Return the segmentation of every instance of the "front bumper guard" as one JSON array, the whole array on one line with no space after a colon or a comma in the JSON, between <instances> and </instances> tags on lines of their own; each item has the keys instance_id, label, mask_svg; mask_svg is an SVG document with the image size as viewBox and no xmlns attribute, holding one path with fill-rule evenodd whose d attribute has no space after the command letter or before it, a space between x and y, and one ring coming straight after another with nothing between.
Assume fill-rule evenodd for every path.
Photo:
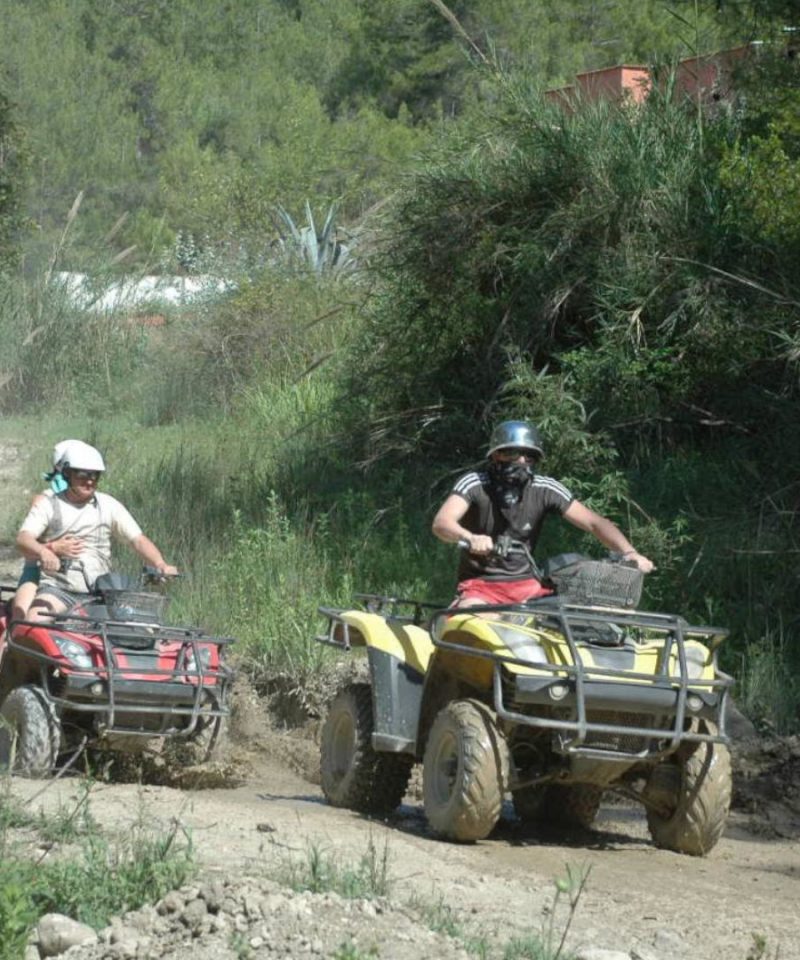
<instances>
[{"instance_id":1,"label":"front bumper guard","mask_svg":"<svg viewBox=\"0 0 800 960\"><path fill-rule=\"evenodd\" d=\"M132 621L97 620L92 618L70 615L50 622L19 620L10 624L7 636L8 649L40 662L42 674L42 692L53 707L102 717L102 735L120 734L147 737L163 735L189 737L196 731L199 721L227 716L230 712L227 702L228 689L234 675L233 670L222 662L223 648L236 641L228 637L213 637L190 628L143 624ZM72 664L64 657L53 657L20 642L14 635L14 629L21 626L99 637L102 643L104 664L85 668ZM176 662L185 664L192 654L193 669L181 666L171 669L147 666L147 680L142 679L142 665L126 666L119 664L117 650L129 655L140 653L135 647L125 646L132 631L144 629L153 635L153 646L160 641L179 642L183 645ZM137 729L123 725L124 716L155 715L164 718L160 729ZM220 648L220 665L214 670L203 667L199 644L212 644ZM64 682L61 694L53 691L52 671L57 671ZM190 722L180 727L169 724L170 719L188 717ZM91 688L99 682L103 688L96 692ZM115 637L122 641L119 647L114 644Z\"/></svg>"},{"instance_id":2,"label":"front bumper guard","mask_svg":"<svg viewBox=\"0 0 800 960\"><path fill-rule=\"evenodd\" d=\"M493 660L493 706L499 718L513 724L568 734L559 747L567 755L614 761L630 762L672 753L684 742L730 743L725 728L726 703L734 680L716 667L716 650L712 652L715 679L690 678L686 653L686 636L722 639L728 632L716 627L694 627L678 616L572 605L549 598L524 605L488 606L440 610L431 619L431 633L434 646L466 656ZM456 613L509 613L530 616L541 614L562 633L568 645L572 664L535 663L437 638L436 621ZM583 664L572 628L601 620L625 628L640 629L665 637L660 671L654 675ZM569 708L575 719L533 716L513 710L504 699L503 666L534 668L548 677L514 676L514 697L517 701ZM588 720L587 709L619 711L622 706L625 712L672 718L668 726L636 726ZM585 742L593 735L643 738L647 745L639 751L594 747ZM685 729L687 719L697 716L708 718L717 726L717 734ZM549 691L556 683L568 688L558 702L551 698ZM678 673L669 673L673 650L677 652ZM686 706L690 696L698 698L699 706L695 712Z\"/></svg>"}]
</instances>

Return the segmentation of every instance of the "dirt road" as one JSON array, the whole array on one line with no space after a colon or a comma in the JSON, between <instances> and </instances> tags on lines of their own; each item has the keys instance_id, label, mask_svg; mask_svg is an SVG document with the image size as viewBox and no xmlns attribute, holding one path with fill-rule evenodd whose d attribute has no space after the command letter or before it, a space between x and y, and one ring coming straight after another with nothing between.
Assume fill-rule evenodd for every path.
<instances>
[{"instance_id":1,"label":"dirt road","mask_svg":"<svg viewBox=\"0 0 800 960\"><path fill-rule=\"evenodd\" d=\"M353 914L337 906L349 935L360 943L372 943L382 958L465 957L463 939L434 938L420 919L420 904L457 919L461 932L483 937L501 958L504 943L542 928L553 902L554 880L570 869L591 869L574 921L568 945L616 950L635 960L800 960L800 739L737 750L735 806L724 838L707 858L697 859L658 850L650 842L642 812L631 806L606 803L592 832L556 836L525 832L509 809L491 839L468 847L439 842L428 836L418 798L412 793L390 821L375 821L326 806L319 791L314 728L278 732L253 693L242 693L237 706L236 733L224 786L187 790L175 786L99 783L91 791L91 811L97 820L118 830L142 816L157 824L177 817L191 834L204 875L241 883L245 877L271 877L286 858L306 858L312 849L341 861L358 861L371 843L386 854L396 912L391 934L383 933L373 907ZM181 946L156 948L150 943L137 953L89 951L74 956L220 957L272 956L276 937L301 921L307 947L283 948L284 955L335 954L327 951L340 932L331 933L330 903L309 906L276 909L262 924L262 932L243 941L229 936L207 942L195 930ZM79 784L67 778L49 785L14 778L13 794L51 811L69 803ZM20 506L14 477L0 476L0 502L5 513ZM762 953L755 949L753 936L761 938ZM413 915L403 906L415 902Z\"/></svg>"},{"instance_id":2,"label":"dirt road","mask_svg":"<svg viewBox=\"0 0 800 960\"><path fill-rule=\"evenodd\" d=\"M244 779L236 787L188 791L157 785L98 784L91 793L91 813L103 824L123 829L140 817L167 825L174 816L191 832L205 875L270 877L287 857L302 860L314 849L336 862L354 863L364 856L370 843L387 854L393 902L403 904L414 900L449 908L463 929L499 945L541 929L553 900L554 880L567 870L592 868L569 938L570 946L593 945L645 960L744 960L761 956L789 960L800 958L800 822L782 819L780 837L764 818L735 810L724 838L707 858L695 859L659 850L651 844L641 812L633 807L606 804L593 831L560 837L525 833L509 811L490 839L469 847L438 842L427 834L419 802L411 796L394 817L384 823L326 806L314 782L311 745L295 736L263 731L258 745L239 752L237 765ZM68 781L55 784L34 802L51 810L68 805L78 785ZM40 790L43 784L21 780L14 783L14 794L27 798ZM767 953L750 953L754 934L766 940ZM369 939L371 919L365 915L362 934ZM309 936L316 931L311 916L305 928ZM310 765L309 777L298 774L304 763Z\"/></svg>"}]
</instances>

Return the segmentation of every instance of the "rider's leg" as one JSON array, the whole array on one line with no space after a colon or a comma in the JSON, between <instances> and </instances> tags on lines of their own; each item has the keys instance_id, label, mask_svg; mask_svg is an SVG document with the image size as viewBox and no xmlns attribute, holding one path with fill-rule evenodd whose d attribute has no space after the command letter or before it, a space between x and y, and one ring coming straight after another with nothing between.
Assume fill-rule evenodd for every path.
<instances>
[{"instance_id":1,"label":"rider's leg","mask_svg":"<svg viewBox=\"0 0 800 960\"><path fill-rule=\"evenodd\" d=\"M27 620L32 621L39 622L51 620L55 615L64 611L68 608L68 604L62 599L54 594L43 591L36 595L27 613Z\"/></svg>"},{"instance_id":2,"label":"rider's leg","mask_svg":"<svg viewBox=\"0 0 800 960\"><path fill-rule=\"evenodd\" d=\"M40 568L35 562L26 561L19 579L17 589L11 603L11 620L18 620L26 618L29 608L36 595L40 577Z\"/></svg>"},{"instance_id":3,"label":"rider's leg","mask_svg":"<svg viewBox=\"0 0 800 960\"><path fill-rule=\"evenodd\" d=\"M11 602L11 615L13 620L21 620L26 619L30 606L36 595L37 587L35 583L29 582L23 584L18 587Z\"/></svg>"}]
</instances>

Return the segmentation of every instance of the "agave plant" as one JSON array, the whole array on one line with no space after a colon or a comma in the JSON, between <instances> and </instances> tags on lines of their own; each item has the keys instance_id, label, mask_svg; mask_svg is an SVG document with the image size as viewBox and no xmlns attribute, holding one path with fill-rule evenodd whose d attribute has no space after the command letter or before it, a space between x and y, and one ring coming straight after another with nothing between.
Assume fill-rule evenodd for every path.
<instances>
[{"instance_id":1,"label":"agave plant","mask_svg":"<svg viewBox=\"0 0 800 960\"><path fill-rule=\"evenodd\" d=\"M348 243L341 240L341 232L336 223L338 205L334 203L330 207L321 230L318 231L310 204L305 202L306 224L298 227L292 217L281 205L276 210L279 220L276 224L279 234L279 247L288 263L302 266L311 270L318 275L340 275L353 269L357 265L352 252L353 246L352 238L348 237Z\"/></svg>"}]
</instances>

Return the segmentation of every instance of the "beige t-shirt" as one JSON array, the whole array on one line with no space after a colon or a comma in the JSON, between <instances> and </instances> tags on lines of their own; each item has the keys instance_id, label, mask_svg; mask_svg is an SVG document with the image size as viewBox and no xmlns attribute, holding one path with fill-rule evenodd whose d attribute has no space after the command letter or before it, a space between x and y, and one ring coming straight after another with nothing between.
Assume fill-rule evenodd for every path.
<instances>
[{"instance_id":1,"label":"beige t-shirt","mask_svg":"<svg viewBox=\"0 0 800 960\"><path fill-rule=\"evenodd\" d=\"M97 577L111 570L111 537L130 543L142 534L141 529L127 509L112 496L98 492L86 503L77 506L66 499L66 495L46 491L44 496L32 506L20 529L31 534L44 543L69 535L80 538L85 546L68 571L52 573L42 571L41 586L49 584L74 592L89 592Z\"/></svg>"}]
</instances>

